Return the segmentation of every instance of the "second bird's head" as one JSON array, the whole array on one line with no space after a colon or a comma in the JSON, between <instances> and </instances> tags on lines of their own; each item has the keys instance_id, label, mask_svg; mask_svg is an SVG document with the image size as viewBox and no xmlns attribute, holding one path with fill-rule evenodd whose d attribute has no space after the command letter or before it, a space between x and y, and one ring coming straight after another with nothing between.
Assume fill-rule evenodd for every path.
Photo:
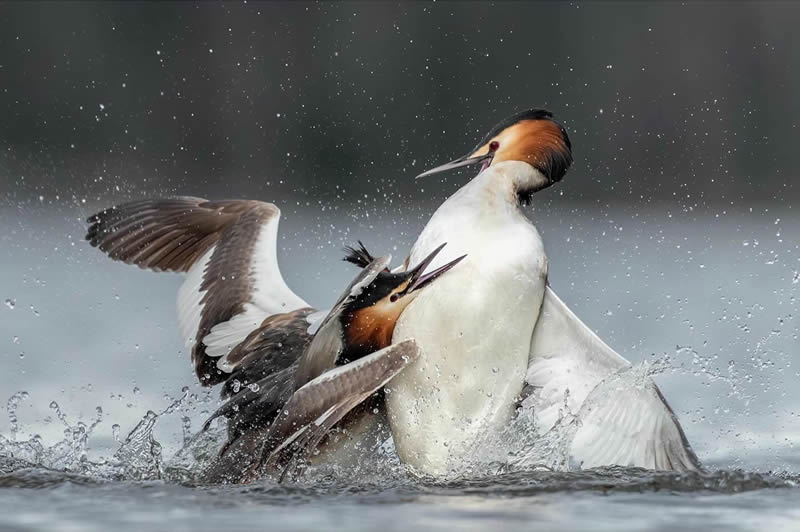
<instances>
[{"instance_id":1,"label":"second bird's head","mask_svg":"<svg viewBox=\"0 0 800 532\"><path fill-rule=\"evenodd\" d=\"M528 202L532 194L561 180L573 161L570 140L564 127L553 119L552 113L542 109L530 109L508 117L492 128L469 153L457 159L422 173L418 178L460 167L475 164L481 164L481 172L488 168L507 168L512 178L513 192L523 204Z\"/></svg>"},{"instance_id":2,"label":"second bird's head","mask_svg":"<svg viewBox=\"0 0 800 532\"><path fill-rule=\"evenodd\" d=\"M341 317L345 343L352 350L368 353L391 344L391 340L395 325L401 313L424 289L432 284L443 274L460 262L466 255L457 258L440 267L425 273L426 269L446 244L442 244L414 267L405 271L394 272L384 269L367 286L359 287L347 303ZM376 260L359 241L359 247L345 247L346 254L344 260L365 268Z\"/></svg>"}]
</instances>

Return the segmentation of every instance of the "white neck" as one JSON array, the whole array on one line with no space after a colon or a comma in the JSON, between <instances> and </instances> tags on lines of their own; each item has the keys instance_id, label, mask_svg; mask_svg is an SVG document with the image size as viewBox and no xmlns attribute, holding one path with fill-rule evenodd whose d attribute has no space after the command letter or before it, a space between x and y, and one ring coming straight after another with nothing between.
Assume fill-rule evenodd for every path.
<instances>
[{"instance_id":1,"label":"white neck","mask_svg":"<svg viewBox=\"0 0 800 532\"><path fill-rule=\"evenodd\" d=\"M548 180L541 172L525 162L519 161L505 161L492 165L474 177L471 182L460 189L453 197L463 201L472 196L483 205L491 209L497 208L499 202L515 206L519 204L518 197L519 191L539 190L548 185Z\"/></svg>"},{"instance_id":2,"label":"white neck","mask_svg":"<svg viewBox=\"0 0 800 532\"><path fill-rule=\"evenodd\" d=\"M419 294L400 316L394 330L393 342L415 337L422 351L421 357L388 384L387 409L397 452L403 461L426 473L445 474L464 465L473 446L481 447L485 435L500 431L511 417L516 399L523 388L531 338L543 297L547 270L547 260L539 234L520 209L517 194L519 188L546 182L545 178L528 164L517 161L503 161L483 171L440 206L417 240L412 250L410 262L416 264L442 243L447 243L429 269L465 254L465 259Z\"/></svg>"}]
</instances>

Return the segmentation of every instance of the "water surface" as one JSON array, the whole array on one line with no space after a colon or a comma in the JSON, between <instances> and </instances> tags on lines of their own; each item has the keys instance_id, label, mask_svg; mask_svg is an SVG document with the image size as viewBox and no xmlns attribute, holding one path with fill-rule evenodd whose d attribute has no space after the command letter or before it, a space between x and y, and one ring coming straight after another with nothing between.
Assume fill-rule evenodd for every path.
<instances>
[{"instance_id":1,"label":"water surface","mask_svg":"<svg viewBox=\"0 0 800 532\"><path fill-rule=\"evenodd\" d=\"M0 286L0 353L6 370L0 374L0 388L8 398L20 390L0 424L3 446L0 481L0 528L11 530L204 530L270 528L285 530L402 530L411 526L438 529L673 530L677 528L712 530L800 530L800 491L795 487L800 469L800 414L797 323L800 219L789 210L692 213L655 209L645 215L620 209L553 209L546 202L530 211L544 238L550 261L551 282L558 294L603 338L634 362L661 360L668 368L655 377L680 419L709 475L675 475L617 468L590 472L479 471L470 477L439 484L389 469L387 474L319 476L282 485L269 481L246 487L197 487L179 470L187 461L174 458L217 402L216 393L198 387L178 336L173 304L181 276L157 275L113 262L82 242L83 218L104 204L57 210L35 204L0 209L3 226ZM340 248L360 237L377 252L391 252L399 262L434 206L419 205L415 210L322 212L284 207L279 256L287 280L308 302L321 307L331 303L354 272L339 260ZM133 451L122 443L149 411L165 412ZM20 451L19 443L32 441L48 452Z\"/></svg>"}]
</instances>

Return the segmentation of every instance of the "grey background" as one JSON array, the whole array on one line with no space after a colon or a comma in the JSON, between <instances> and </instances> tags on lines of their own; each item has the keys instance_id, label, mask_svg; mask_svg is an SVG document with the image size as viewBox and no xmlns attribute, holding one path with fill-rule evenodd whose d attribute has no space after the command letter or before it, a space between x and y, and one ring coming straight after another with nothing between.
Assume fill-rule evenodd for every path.
<instances>
[{"instance_id":1,"label":"grey background","mask_svg":"<svg viewBox=\"0 0 800 532\"><path fill-rule=\"evenodd\" d=\"M792 41L800 15L800 5L793 2L443 3L100 3L57 2L0 4L0 164L10 173L5 192L16 200L59 193L63 201L74 196L105 200L112 196L192 191L213 196L246 195L313 202L343 200L355 194L388 194L396 200L420 199L409 175L467 150L493 123L522 108L541 106L552 109L568 128L575 145L576 164L563 191L566 200L594 204L610 201L667 201L704 208L716 203L743 208L753 201L786 201L797 196L792 164L798 129L800 48ZM428 193L442 190L432 181Z\"/></svg>"},{"instance_id":2,"label":"grey background","mask_svg":"<svg viewBox=\"0 0 800 532\"><path fill-rule=\"evenodd\" d=\"M72 422L102 406L106 419L91 440L98 453L111 444L111 423L128 429L149 409L163 409L185 384L200 397L160 423L160 438L172 449L179 444L183 414L198 422L214 402L204 403L176 331L174 300L180 276L152 274L109 261L82 241L84 217L105 206L140 197L186 194L214 197L251 197L276 202L283 211L279 256L288 283L313 305L330 305L354 272L338 260L341 247L359 239L400 261L434 208L471 176L470 170L414 182L417 172L465 153L483 132L509 113L533 106L549 107L570 131L576 162L563 182L537 195L529 212L545 238L554 288L590 326L633 361L668 355L677 369L658 378L702 459L763 469L797 467L800 436L797 314L800 261L795 158L800 87L800 49L792 38L800 21L800 6L794 3L390 3L129 3L2 3L0 9L0 300L14 303L0 307L0 396L24 389L32 393L19 410L24 430L57 439L63 429L47 405L56 399Z\"/></svg>"}]
</instances>

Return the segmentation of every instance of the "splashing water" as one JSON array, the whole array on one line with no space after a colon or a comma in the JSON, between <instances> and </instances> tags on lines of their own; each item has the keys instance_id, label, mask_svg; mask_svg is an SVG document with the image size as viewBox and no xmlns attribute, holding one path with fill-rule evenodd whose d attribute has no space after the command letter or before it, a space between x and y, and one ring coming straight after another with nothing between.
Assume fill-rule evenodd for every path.
<instances>
[{"instance_id":1,"label":"splashing water","mask_svg":"<svg viewBox=\"0 0 800 532\"><path fill-rule=\"evenodd\" d=\"M29 396L28 392L24 391L20 391L12 395L7 402L7 408L10 425L11 437L11 441L16 441L19 428L16 412L20 402L26 400Z\"/></svg>"},{"instance_id":2,"label":"splashing water","mask_svg":"<svg viewBox=\"0 0 800 532\"><path fill-rule=\"evenodd\" d=\"M168 460L164 459L162 447L152 433L160 418L174 413L186 402L189 392L185 386L180 397L174 400L161 412L148 411L123 440L118 423L112 426L113 435L119 446L109 459L88 460L89 438L103 419L103 410L98 406L94 419L88 424L78 422L72 425L63 409L54 401L49 404L58 422L64 425L64 438L53 445L46 446L39 435L18 442L19 426L17 410L20 403L29 397L26 392L18 392L8 399L8 412L11 429L11 438L0 437L0 470L7 471L36 467L85 475L104 480L162 480L191 484L197 484L198 475L215 457L227 434L223 423L193 435L189 416L181 416L182 448ZM565 396L556 421L544 434L536 431L536 411L523 401L511 422L501 431L484 435L469 451L458 470L451 471L450 479L481 478L512 474L581 472L581 464L574 461L570 451L576 435L598 406L614 399L615 390L652 387L652 376L669 371L686 372L685 365L674 366L673 357L665 356L629 367L606 379L593 389L577 410L571 409L569 391ZM346 469L323 461L306 469L301 481L305 483L357 476L362 481L383 482L387 479L418 477L397 458L389 432L364 455L356 466ZM711 370L707 361L692 351L683 350L678 353L681 358L690 355L707 376L729 383L733 395L739 394L736 374L729 370L728 376Z\"/></svg>"},{"instance_id":3,"label":"splashing water","mask_svg":"<svg viewBox=\"0 0 800 532\"><path fill-rule=\"evenodd\" d=\"M8 401L8 412L11 429L11 438L0 435L0 470L7 472L27 468L41 468L69 473L76 473L104 480L145 480L168 479L174 474L181 480L187 480L187 472L194 470L185 464L176 463L175 468L163 460L161 444L154 438L153 431L159 419L176 411L186 400L189 394L188 388L184 388L180 397L172 402L160 413L148 411L124 440L120 442L118 423L112 426L114 438L120 445L110 458L93 461L88 459L89 441L94 431L103 421L103 411L101 407L96 407L94 420L89 424L80 421L72 425L65 413L57 402L52 401L49 406L58 421L64 425L64 438L51 445L45 445L38 434L26 440L18 440L19 422L17 414L19 403L30 396L26 391L15 393ZM203 456L205 461L214 455L221 435L212 431L203 438L186 439L184 447L176 456ZM195 459L192 464L196 469L203 461ZM188 421L184 425L185 431L191 430ZM198 448L205 449L206 453L198 452ZM199 439L203 445L197 445Z\"/></svg>"},{"instance_id":4,"label":"splashing water","mask_svg":"<svg viewBox=\"0 0 800 532\"><path fill-rule=\"evenodd\" d=\"M575 460L571 453L572 446L579 431L584 424L591 421L592 414L601 406L617 400L617 390L644 389L653 386L652 376L674 369L668 356L640 363L622 370L600 382L589 394L577 410L570 409L570 392L566 391L556 420L552 427L541 434L537 427L535 410L529 402L523 401L511 421L502 431L485 433L475 443L468 453L463 466L457 471L452 471L454 476L462 476L466 473L479 475L531 471L567 472L582 470L581 464Z\"/></svg>"}]
</instances>

